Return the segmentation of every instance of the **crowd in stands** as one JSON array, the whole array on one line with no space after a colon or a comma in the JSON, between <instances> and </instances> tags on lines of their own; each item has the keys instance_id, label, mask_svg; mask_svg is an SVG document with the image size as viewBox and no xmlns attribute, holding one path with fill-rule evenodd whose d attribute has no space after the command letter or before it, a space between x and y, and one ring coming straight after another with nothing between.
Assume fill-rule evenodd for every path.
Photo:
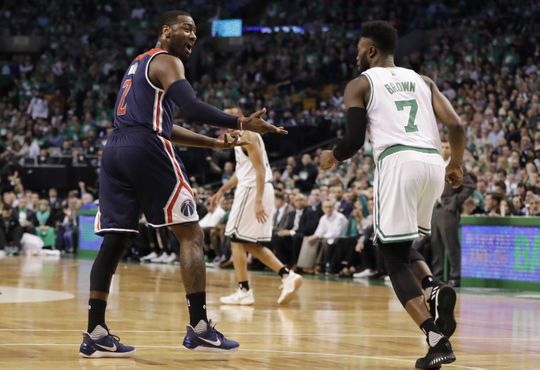
<instances>
[{"instance_id":1,"label":"crowd in stands","mask_svg":"<svg viewBox=\"0 0 540 370\"><path fill-rule=\"evenodd\" d=\"M71 1L37 2L35 7L19 7L11 0L0 5L1 32L42 36L47 46L39 55L0 55L0 187L3 198L3 245L18 244L24 232L40 235L46 244L66 251L73 248L73 239L67 242L65 230L73 230L74 216L85 194L96 197L95 183L77 195L61 190L62 202L48 200L47 194L27 191L20 179L20 167L30 164L72 163L85 163L98 167L101 151L112 128L112 110L123 71L134 56L156 43L155 19L163 10L181 7L192 9L200 26L199 44L186 71L201 99L222 108L236 104L248 112L266 105L270 122L286 126L331 126L339 137L343 124L343 83L357 74L354 68L359 21L380 18L391 19L402 34L414 29L431 30L434 40L431 46L406 56L398 62L432 78L452 103L468 129L465 166L476 182L476 191L463 205L463 214L531 216L540 214L540 39L540 2L493 1L486 7L473 7L470 2L449 4L419 0L385 7L373 1L342 1L339 7L329 0L293 2L270 1L265 12L257 12L259 25L302 24L305 33L246 34L241 49L221 52L212 42L203 42L209 28L209 18L252 17L248 1L197 1L161 1L151 7L141 2ZM372 244L373 158L369 143L351 160L330 171L319 171L317 151L288 158L274 170L274 183L287 210L277 212L275 236L271 245L290 266L308 261L301 269L349 274L364 268L378 271L378 257ZM221 218L214 215L205 226L208 255L219 263L229 262L227 241L222 235L231 198L223 199ZM156 232L147 228L141 218L141 249L166 252L169 259L177 247L165 231ZM205 172L214 173L218 182L226 181L234 170L229 152L204 152ZM199 176L191 180L199 195L199 213L202 219L211 191ZM306 243L319 246L317 256L305 256L301 253ZM215 136L216 131L203 126L199 131ZM327 221L340 226L329 231ZM328 244L340 246L328 249Z\"/></svg>"},{"instance_id":2,"label":"crowd in stands","mask_svg":"<svg viewBox=\"0 0 540 370\"><path fill-rule=\"evenodd\" d=\"M43 250L55 250L62 254L72 254L76 251L79 236L78 219L79 211L95 209L97 208L93 195L87 191L85 184L81 183L79 189L70 191L65 198L60 196L56 188L52 188L45 194L24 189L19 178L15 175L10 177L13 186L4 189L0 203L1 218L0 223L0 250L2 257L6 254L29 254Z\"/></svg>"}]
</instances>

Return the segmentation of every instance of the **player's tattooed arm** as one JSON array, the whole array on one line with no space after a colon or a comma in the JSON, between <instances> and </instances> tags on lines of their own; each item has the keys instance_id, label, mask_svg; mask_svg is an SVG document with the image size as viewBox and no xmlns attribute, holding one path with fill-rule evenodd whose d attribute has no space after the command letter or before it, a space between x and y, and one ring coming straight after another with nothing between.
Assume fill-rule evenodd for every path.
<instances>
[{"instance_id":1,"label":"player's tattooed arm","mask_svg":"<svg viewBox=\"0 0 540 370\"><path fill-rule=\"evenodd\" d=\"M259 223L265 223L268 217L268 215L264 209L263 200L265 185L265 175L266 171L263 156L263 151L259 141L254 137L250 144L245 146L249 158L256 172L256 193L255 216ZM248 132L244 134L250 135Z\"/></svg>"}]
</instances>

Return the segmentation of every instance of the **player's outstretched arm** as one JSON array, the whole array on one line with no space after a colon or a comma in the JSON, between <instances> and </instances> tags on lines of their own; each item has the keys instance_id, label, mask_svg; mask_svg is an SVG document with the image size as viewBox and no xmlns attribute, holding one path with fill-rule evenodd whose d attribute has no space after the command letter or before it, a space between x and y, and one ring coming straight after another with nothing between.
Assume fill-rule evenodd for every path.
<instances>
[{"instance_id":1,"label":"player's outstretched arm","mask_svg":"<svg viewBox=\"0 0 540 370\"><path fill-rule=\"evenodd\" d=\"M238 179L235 173L229 180L228 182L223 185L222 186L211 198L209 210L212 212L215 210L221 199L226 192L236 187L238 183Z\"/></svg>"},{"instance_id":2,"label":"player's outstretched arm","mask_svg":"<svg viewBox=\"0 0 540 370\"><path fill-rule=\"evenodd\" d=\"M231 147L247 145L249 142L242 139L238 132L226 133L218 138L214 138L199 134L177 125L173 125L172 134L171 139L175 144L190 147L210 148L215 150L233 148Z\"/></svg>"},{"instance_id":3,"label":"player's outstretched arm","mask_svg":"<svg viewBox=\"0 0 540 370\"><path fill-rule=\"evenodd\" d=\"M165 92L178 106L188 121L196 123L207 123L215 126L242 130L243 129L263 133L273 133L286 134L286 131L268 123L261 118L266 111L262 109L247 117L238 117L231 115L225 113L213 106L205 103L199 100L189 82L185 79L184 66L180 59L171 55L166 54L162 54L155 57L150 64L148 74L151 81L158 86L161 86Z\"/></svg>"},{"instance_id":4,"label":"player's outstretched arm","mask_svg":"<svg viewBox=\"0 0 540 370\"><path fill-rule=\"evenodd\" d=\"M346 132L344 137L336 146L333 151L327 150L321 152L320 159L321 168L326 169L330 168L339 161L343 161L352 157L364 144L367 126L367 113L365 107L365 97L369 94L370 90L369 83L364 76L360 76L349 82L345 90L344 97L346 112Z\"/></svg>"},{"instance_id":5,"label":"player's outstretched arm","mask_svg":"<svg viewBox=\"0 0 540 370\"><path fill-rule=\"evenodd\" d=\"M465 129L459 117L446 97L440 91L434 82L426 76L421 76L430 87L432 94L432 104L435 115L438 121L444 124L448 129L448 138L451 149L451 160L446 169L446 181L455 188L459 187L463 181L463 174L462 165L466 139Z\"/></svg>"}]
</instances>

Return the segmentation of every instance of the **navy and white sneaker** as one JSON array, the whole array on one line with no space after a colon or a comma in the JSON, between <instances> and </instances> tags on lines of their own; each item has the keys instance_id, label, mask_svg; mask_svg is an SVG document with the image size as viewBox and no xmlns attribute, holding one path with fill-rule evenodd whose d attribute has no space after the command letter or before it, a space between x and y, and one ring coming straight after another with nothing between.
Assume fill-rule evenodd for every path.
<instances>
[{"instance_id":1,"label":"navy and white sneaker","mask_svg":"<svg viewBox=\"0 0 540 370\"><path fill-rule=\"evenodd\" d=\"M433 286L428 302L431 314L438 329L442 332L445 337L450 338L456 330L456 322L454 314L454 310L456 302L456 291L451 287L443 283Z\"/></svg>"},{"instance_id":2,"label":"navy and white sneaker","mask_svg":"<svg viewBox=\"0 0 540 370\"><path fill-rule=\"evenodd\" d=\"M239 346L238 342L225 338L223 334L216 330L211 320L207 324L205 321L201 320L194 329L192 326L187 326L187 333L183 341L183 345L186 349L198 351L221 352L233 352L237 350ZM205 331L201 332L200 331L206 329ZM196 333L200 332L200 334Z\"/></svg>"},{"instance_id":3,"label":"navy and white sneaker","mask_svg":"<svg viewBox=\"0 0 540 370\"><path fill-rule=\"evenodd\" d=\"M107 334L96 340L94 340L87 332L83 333L83 341L80 346L80 356L87 358L95 358L112 357L116 358L123 357L131 357L136 351L134 347L125 345L120 342L120 338L114 335L112 335L104 328L99 325L92 332L103 331Z\"/></svg>"}]
</instances>

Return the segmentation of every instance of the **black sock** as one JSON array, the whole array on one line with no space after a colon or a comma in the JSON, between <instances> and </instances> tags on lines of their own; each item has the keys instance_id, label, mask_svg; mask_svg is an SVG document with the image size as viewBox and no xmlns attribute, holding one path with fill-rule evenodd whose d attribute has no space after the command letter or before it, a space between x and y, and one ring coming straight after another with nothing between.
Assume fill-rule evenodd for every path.
<instances>
[{"instance_id":1,"label":"black sock","mask_svg":"<svg viewBox=\"0 0 540 370\"><path fill-rule=\"evenodd\" d=\"M289 274L289 270L284 266L279 270L278 275L279 273L280 277L282 277L286 274Z\"/></svg>"},{"instance_id":2,"label":"black sock","mask_svg":"<svg viewBox=\"0 0 540 370\"><path fill-rule=\"evenodd\" d=\"M434 285L435 280L434 280L433 276L427 276L423 278L421 283L422 287L423 291L424 290L430 287L433 287Z\"/></svg>"},{"instance_id":3,"label":"black sock","mask_svg":"<svg viewBox=\"0 0 540 370\"><path fill-rule=\"evenodd\" d=\"M251 290L250 289L249 282L247 281L242 281L240 282L239 283L239 287L244 290L247 291Z\"/></svg>"},{"instance_id":4,"label":"black sock","mask_svg":"<svg viewBox=\"0 0 540 370\"><path fill-rule=\"evenodd\" d=\"M105 313L107 302L103 300L97 299L89 299L88 321L88 325L87 332L90 333L94 330L97 325L100 325L106 329L105 320Z\"/></svg>"},{"instance_id":5,"label":"black sock","mask_svg":"<svg viewBox=\"0 0 540 370\"><path fill-rule=\"evenodd\" d=\"M430 347L434 347L439 341L443 336L443 335L437 327L433 319L434 318L430 318L426 320L420 325L421 330L425 333L427 340L428 343Z\"/></svg>"},{"instance_id":6,"label":"black sock","mask_svg":"<svg viewBox=\"0 0 540 370\"><path fill-rule=\"evenodd\" d=\"M204 291L203 292L199 292L186 295L189 312L190 320L190 324L193 328L198 324L200 320L204 320L204 321L208 322L206 308L206 295Z\"/></svg>"}]
</instances>

